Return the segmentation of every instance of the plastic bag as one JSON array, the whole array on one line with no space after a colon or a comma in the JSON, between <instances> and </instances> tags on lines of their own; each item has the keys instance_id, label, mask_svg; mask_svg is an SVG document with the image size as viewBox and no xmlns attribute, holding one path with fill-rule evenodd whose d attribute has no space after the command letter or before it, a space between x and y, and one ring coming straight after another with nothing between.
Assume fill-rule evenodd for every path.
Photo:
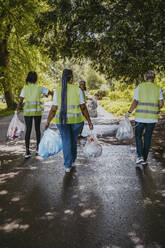
<instances>
[{"instance_id":1,"label":"plastic bag","mask_svg":"<svg viewBox=\"0 0 165 248\"><path fill-rule=\"evenodd\" d=\"M128 118L124 118L126 119L120 121L119 126L117 130L116 137L118 140L129 139L133 138L133 129L131 124Z\"/></svg>"},{"instance_id":2,"label":"plastic bag","mask_svg":"<svg viewBox=\"0 0 165 248\"><path fill-rule=\"evenodd\" d=\"M47 158L56 154L62 149L62 141L60 135L56 132L58 131L54 131L49 128L48 127L45 131L43 136L40 142L39 147L38 154L43 158Z\"/></svg>"},{"instance_id":3,"label":"plastic bag","mask_svg":"<svg viewBox=\"0 0 165 248\"><path fill-rule=\"evenodd\" d=\"M84 125L81 135L81 136L86 137L91 134L89 133L91 132L88 125Z\"/></svg>"},{"instance_id":4,"label":"plastic bag","mask_svg":"<svg viewBox=\"0 0 165 248\"><path fill-rule=\"evenodd\" d=\"M15 139L20 137L22 133L23 131L24 133L25 127L25 126L18 118L17 112L16 111L9 125L7 133L7 137L12 138L10 139Z\"/></svg>"},{"instance_id":5,"label":"plastic bag","mask_svg":"<svg viewBox=\"0 0 165 248\"><path fill-rule=\"evenodd\" d=\"M101 156L102 152L102 146L99 144L97 139L95 135L94 134L90 134L92 135L88 136L87 141L84 147L83 151L85 156L88 157L97 157Z\"/></svg>"}]
</instances>

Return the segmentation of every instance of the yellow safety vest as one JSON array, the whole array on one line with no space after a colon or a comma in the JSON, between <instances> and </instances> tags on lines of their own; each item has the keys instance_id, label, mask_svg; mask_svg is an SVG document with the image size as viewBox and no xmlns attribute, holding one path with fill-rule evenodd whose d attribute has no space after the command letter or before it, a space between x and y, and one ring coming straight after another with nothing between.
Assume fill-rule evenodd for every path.
<instances>
[{"instance_id":1,"label":"yellow safety vest","mask_svg":"<svg viewBox=\"0 0 165 248\"><path fill-rule=\"evenodd\" d=\"M76 85L72 85L68 83L67 86L67 117L66 115L67 120L66 123L68 124L79 123L84 121L85 119L82 113L80 108L79 91L79 87ZM61 105L61 86L58 86L56 89L56 93L58 108L55 117L55 122L56 124L60 124L60 118L59 120L60 115Z\"/></svg>"},{"instance_id":2,"label":"yellow safety vest","mask_svg":"<svg viewBox=\"0 0 165 248\"><path fill-rule=\"evenodd\" d=\"M34 84L29 84L25 86L24 85L23 91L24 89L24 96L25 100L24 107L24 116L41 116L43 112L43 104L40 99L42 94L42 86L41 86Z\"/></svg>"},{"instance_id":3,"label":"yellow safety vest","mask_svg":"<svg viewBox=\"0 0 165 248\"><path fill-rule=\"evenodd\" d=\"M135 118L142 118L146 119L157 120L158 118L158 114L159 110L158 103L160 95L160 87L155 84L151 82L144 82L139 85L138 92L139 98L138 103L135 114Z\"/></svg>"}]
</instances>

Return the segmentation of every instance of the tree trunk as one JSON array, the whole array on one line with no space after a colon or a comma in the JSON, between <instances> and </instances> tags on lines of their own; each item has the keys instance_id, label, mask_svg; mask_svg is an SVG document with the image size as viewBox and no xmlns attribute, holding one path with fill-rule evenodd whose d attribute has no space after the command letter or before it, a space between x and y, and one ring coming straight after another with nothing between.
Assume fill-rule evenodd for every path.
<instances>
[{"instance_id":1,"label":"tree trunk","mask_svg":"<svg viewBox=\"0 0 165 248\"><path fill-rule=\"evenodd\" d=\"M1 78L2 78L0 82L4 91L5 98L7 105L8 108L14 108L15 106L14 99L12 91L12 87L9 81L8 76L9 57L9 53L7 47L7 39L8 35L5 35L7 36L3 39L0 39L0 73Z\"/></svg>"}]
</instances>

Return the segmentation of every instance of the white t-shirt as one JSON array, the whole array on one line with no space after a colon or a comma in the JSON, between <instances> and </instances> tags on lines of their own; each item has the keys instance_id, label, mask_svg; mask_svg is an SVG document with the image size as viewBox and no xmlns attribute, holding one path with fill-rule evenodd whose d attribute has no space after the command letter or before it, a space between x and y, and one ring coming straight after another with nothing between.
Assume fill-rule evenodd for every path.
<instances>
[{"instance_id":1,"label":"white t-shirt","mask_svg":"<svg viewBox=\"0 0 165 248\"><path fill-rule=\"evenodd\" d=\"M43 86L42 87L42 94L47 95L48 94L49 90ZM24 90L23 88L20 94L21 95L19 96L24 98Z\"/></svg>"},{"instance_id":2,"label":"white t-shirt","mask_svg":"<svg viewBox=\"0 0 165 248\"><path fill-rule=\"evenodd\" d=\"M158 121L159 120L155 120L140 118L135 118L136 123L137 122L146 123L157 123ZM137 100L138 102L139 98L138 91L139 87L140 86L138 86L135 91L134 96L134 100ZM163 93L161 87L160 89L160 93L159 100L163 100Z\"/></svg>"},{"instance_id":3,"label":"white t-shirt","mask_svg":"<svg viewBox=\"0 0 165 248\"><path fill-rule=\"evenodd\" d=\"M82 90L79 88L79 96L80 104L85 104L85 101ZM56 91L57 90L54 90L54 94L53 98L52 105L54 105L58 106L57 102Z\"/></svg>"}]
</instances>

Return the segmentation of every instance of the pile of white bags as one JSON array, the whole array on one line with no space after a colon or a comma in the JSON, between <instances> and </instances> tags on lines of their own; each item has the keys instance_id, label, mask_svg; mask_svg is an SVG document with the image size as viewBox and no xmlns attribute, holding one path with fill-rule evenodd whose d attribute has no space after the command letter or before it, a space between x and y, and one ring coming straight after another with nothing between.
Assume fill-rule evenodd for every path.
<instances>
[{"instance_id":1,"label":"pile of white bags","mask_svg":"<svg viewBox=\"0 0 165 248\"><path fill-rule=\"evenodd\" d=\"M38 154L43 158L47 158L56 154L62 149L62 141L60 136L57 131L54 131L49 128L48 127L45 131L43 136L40 142L39 147Z\"/></svg>"},{"instance_id":2,"label":"pile of white bags","mask_svg":"<svg viewBox=\"0 0 165 248\"><path fill-rule=\"evenodd\" d=\"M93 134L92 134L87 137L87 141L84 147L83 151L85 156L89 158L90 157L97 157L101 156L102 152L102 146L99 144L97 139L95 135Z\"/></svg>"},{"instance_id":3,"label":"pile of white bags","mask_svg":"<svg viewBox=\"0 0 165 248\"><path fill-rule=\"evenodd\" d=\"M7 133L7 137L13 139L19 138L24 131L25 130L25 126L18 118L17 111L15 111L15 113L9 125Z\"/></svg>"},{"instance_id":4,"label":"pile of white bags","mask_svg":"<svg viewBox=\"0 0 165 248\"><path fill-rule=\"evenodd\" d=\"M117 130L116 137L118 140L129 139L133 138L133 128L128 118L124 118L124 120L121 120L119 124L119 126Z\"/></svg>"}]
</instances>

